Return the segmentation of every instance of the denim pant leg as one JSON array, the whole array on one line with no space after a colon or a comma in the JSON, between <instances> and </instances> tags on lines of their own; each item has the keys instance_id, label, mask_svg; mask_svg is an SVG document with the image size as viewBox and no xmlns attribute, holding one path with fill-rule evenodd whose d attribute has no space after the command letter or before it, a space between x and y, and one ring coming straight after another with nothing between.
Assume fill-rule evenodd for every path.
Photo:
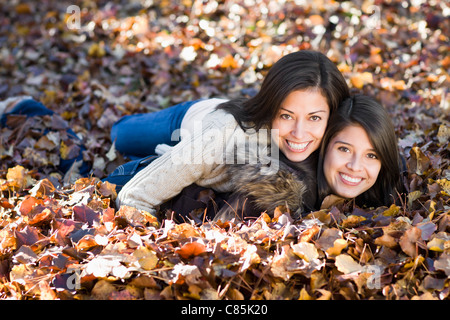
<instances>
[{"instance_id":1,"label":"denim pant leg","mask_svg":"<svg viewBox=\"0 0 450 320\"><path fill-rule=\"evenodd\" d=\"M155 147L159 144L175 145L178 141L172 141L171 137L173 132L181 127L181 123L188 109L199 100L181 103L171 107L154 112L142 114L137 114L125 116L113 125L111 132L111 141L115 141L115 148L121 153L129 158L142 157L149 155L155 154Z\"/></svg>"},{"instance_id":2,"label":"denim pant leg","mask_svg":"<svg viewBox=\"0 0 450 320\"><path fill-rule=\"evenodd\" d=\"M7 118L8 115L25 115L28 117L38 116L53 115L54 111L50 110L41 103L32 99L26 99L15 105L13 109L6 113L1 116L0 123L2 127L6 126ZM79 171L82 176L88 176L90 169L90 165L84 162L82 152L87 149L81 144L81 140L79 138L71 128L66 130L70 138L76 141L80 147L80 151L78 155L74 158L70 159L60 159L60 164L58 168L61 172L65 173L71 168L72 164L76 161L83 161ZM44 132L44 135L48 133L49 129Z\"/></svg>"},{"instance_id":3,"label":"denim pant leg","mask_svg":"<svg viewBox=\"0 0 450 320\"><path fill-rule=\"evenodd\" d=\"M46 107L41 103L32 99L25 99L20 102L12 109L8 112L3 114L1 117L0 123L2 127L6 127L7 117L9 115L25 115L28 117L37 116L52 115L54 112Z\"/></svg>"},{"instance_id":4,"label":"denim pant leg","mask_svg":"<svg viewBox=\"0 0 450 320\"><path fill-rule=\"evenodd\" d=\"M124 164L117 167L112 173L102 180L103 182L107 181L116 185L116 191L119 192L126 183L130 180L140 171L153 161L159 157L155 155L151 155L141 159L130 161Z\"/></svg>"}]
</instances>

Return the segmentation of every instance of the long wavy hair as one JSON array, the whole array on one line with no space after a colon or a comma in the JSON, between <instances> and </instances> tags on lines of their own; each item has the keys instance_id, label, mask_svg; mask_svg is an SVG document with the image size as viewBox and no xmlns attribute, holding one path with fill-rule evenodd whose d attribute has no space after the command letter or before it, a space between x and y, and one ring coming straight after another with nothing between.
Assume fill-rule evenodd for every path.
<instances>
[{"instance_id":1,"label":"long wavy hair","mask_svg":"<svg viewBox=\"0 0 450 320\"><path fill-rule=\"evenodd\" d=\"M281 105L284 100L291 92L299 90L316 89L325 97L330 108L330 115L334 112L342 101L349 96L349 90L346 81L334 63L323 54L315 51L302 50L297 52L291 53L281 58L271 67L263 81L259 92L251 98L247 99L237 99L231 100L220 105L216 108L222 109L232 114L240 126L243 130L250 129L258 130L263 127L270 128L273 121L277 115Z\"/></svg>"}]
</instances>

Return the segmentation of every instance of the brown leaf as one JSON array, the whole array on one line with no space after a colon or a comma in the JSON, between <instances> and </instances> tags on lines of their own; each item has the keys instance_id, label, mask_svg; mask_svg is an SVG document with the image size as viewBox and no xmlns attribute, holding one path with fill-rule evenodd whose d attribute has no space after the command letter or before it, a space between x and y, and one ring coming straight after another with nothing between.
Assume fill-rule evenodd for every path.
<instances>
[{"instance_id":1,"label":"brown leaf","mask_svg":"<svg viewBox=\"0 0 450 320\"><path fill-rule=\"evenodd\" d=\"M138 225L143 226L147 223L151 223L150 224L155 226L159 224L157 218L152 215L148 212L144 210L140 210L133 207L127 206L121 206L119 210L117 211L116 216L116 220L118 216L119 217L125 218L125 220L129 223L133 225Z\"/></svg>"},{"instance_id":2,"label":"brown leaf","mask_svg":"<svg viewBox=\"0 0 450 320\"><path fill-rule=\"evenodd\" d=\"M430 160L422 151L419 147L413 147L410 152L410 158L408 162L409 171L418 175L423 175L430 167Z\"/></svg>"},{"instance_id":3,"label":"brown leaf","mask_svg":"<svg viewBox=\"0 0 450 320\"><path fill-rule=\"evenodd\" d=\"M399 243L401 247L401 249L411 257L415 258L417 255L417 248L416 243L421 239L421 235L422 231L419 228L415 227L411 227L410 229L406 230L402 237L400 239Z\"/></svg>"},{"instance_id":4,"label":"brown leaf","mask_svg":"<svg viewBox=\"0 0 450 320\"><path fill-rule=\"evenodd\" d=\"M97 185L98 191L100 192L102 196L106 197L110 197L114 200L116 197L117 199L116 185L114 184L112 184L107 181L103 182L99 182L99 185Z\"/></svg>"},{"instance_id":5,"label":"brown leaf","mask_svg":"<svg viewBox=\"0 0 450 320\"><path fill-rule=\"evenodd\" d=\"M362 222L366 220L366 218L362 216L351 215L344 219L341 224L343 228L353 228L357 226Z\"/></svg>"},{"instance_id":6,"label":"brown leaf","mask_svg":"<svg viewBox=\"0 0 450 320\"><path fill-rule=\"evenodd\" d=\"M55 191L56 190L53 184L46 178L44 179L39 181L29 192L32 196L38 198L42 198L43 196L47 196L52 195Z\"/></svg>"},{"instance_id":7,"label":"brown leaf","mask_svg":"<svg viewBox=\"0 0 450 320\"><path fill-rule=\"evenodd\" d=\"M375 239L374 243L377 245L383 245L387 247L392 249L398 245L398 239L395 238L387 234L383 234L382 236Z\"/></svg>"},{"instance_id":8,"label":"brown leaf","mask_svg":"<svg viewBox=\"0 0 450 320\"><path fill-rule=\"evenodd\" d=\"M299 239L299 242L308 242L312 240L319 232L321 228L317 225L315 225L303 231Z\"/></svg>"},{"instance_id":9,"label":"brown leaf","mask_svg":"<svg viewBox=\"0 0 450 320\"><path fill-rule=\"evenodd\" d=\"M190 224L186 223L182 223L182 224L175 225L173 228L168 231L168 236L173 239L179 239L192 237L196 237L200 235L198 231Z\"/></svg>"},{"instance_id":10,"label":"brown leaf","mask_svg":"<svg viewBox=\"0 0 450 320\"><path fill-rule=\"evenodd\" d=\"M15 236L17 240L17 246L20 247L23 245L26 245L31 246L35 244L40 240L44 238L37 228L28 226L26 226L26 227L19 231L15 230Z\"/></svg>"},{"instance_id":11,"label":"brown leaf","mask_svg":"<svg viewBox=\"0 0 450 320\"><path fill-rule=\"evenodd\" d=\"M325 229L324 231L320 237L316 242L316 243L319 247L321 249L325 251L330 248L334 247L335 240L340 239L342 239L342 232L339 230L335 228Z\"/></svg>"},{"instance_id":12,"label":"brown leaf","mask_svg":"<svg viewBox=\"0 0 450 320\"><path fill-rule=\"evenodd\" d=\"M436 260L434 265L436 269L441 270L443 270L447 276L448 277L450 277L450 254L444 253Z\"/></svg>"},{"instance_id":13,"label":"brown leaf","mask_svg":"<svg viewBox=\"0 0 450 320\"><path fill-rule=\"evenodd\" d=\"M25 218L24 217L24 221L28 223L29 225L33 226L37 226L43 223L48 222L54 217L54 213L51 209L42 207L43 206L39 206L40 211L35 209L39 209L35 207Z\"/></svg>"},{"instance_id":14,"label":"brown leaf","mask_svg":"<svg viewBox=\"0 0 450 320\"><path fill-rule=\"evenodd\" d=\"M345 199L339 196L332 194L327 196L326 196L321 205L321 210L324 209L329 209L333 207L333 206L337 206L345 202Z\"/></svg>"},{"instance_id":15,"label":"brown leaf","mask_svg":"<svg viewBox=\"0 0 450 320\"><path fill-rule=\"evenodd\" d=\"M99 223L100 219L99 213L93 210L87 206L85 205L77 205L73 207L73 212L74 220L80 221L88 224L90 227L94 225L94 223Z\"/></svg>"}]
</instances>

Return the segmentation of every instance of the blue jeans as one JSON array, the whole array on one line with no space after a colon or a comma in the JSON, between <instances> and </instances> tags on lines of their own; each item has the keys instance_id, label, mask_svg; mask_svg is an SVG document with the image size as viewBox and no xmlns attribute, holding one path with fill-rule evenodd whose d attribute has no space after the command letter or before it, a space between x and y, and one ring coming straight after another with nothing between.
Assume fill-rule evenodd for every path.
<instances>
[{"instance_id":1,"label":"blue jeans","mask_svg":"<svg viewBox=\"0 0 450 320\"><path fill-rule=\"evenodd\" d=\"M179 142L171 139L173 132L181 127L181 123L188 109L199 100L181 103L156 112L125 116L113 125L111 132L111 140L115 142L115 149L133 160L118 167L107 177L101 181L107 181L116 185L116 191L119 192L124 185L140 171L158 157L155 154L155 147L159 144L166 144L172 146Z\"/></svg>"},{"instance_id":2,"label":"blue jeans","mask_svg":"<svg viewBox=\"0 0 450 320\"><path fill-rule=\"evenodd\" d=\"M6 113L1 116L0 123L1 127L5 127L7 123L7 119L8 115L25 115L28 117L38 116L53 115L55 112L47 108L41 103L32 99L26 99L18 103L13 109ZM82 151L87 149L81 144L81 141L72 129L68 128L66 131L70 140L71 139L81 148L77 156L71 159L64 159L60 158L60 163L58 168L61 172L66 173L70 168L75 161L82 161L83 159ZM82 176L88 176L90 169L90 165L83 161L79 171ZM50 130L45 130L43 134L47 134Z\"/></svg>"},{"instance_id":3,"label":"blue jeans","mask_svg":"<svg viewBox=\"0 0 450 320\"><path fill-rule=\"evenodd\" d=\"M181 127L181 123L188 109L199 100L181 103L159 111L150 113L129 115L122 118L113 125L111 132L111 141L115 141L115 148L122 154L131 159L135 159L144 157L155 154L155 147L159 144L166 144L171 146L175 145L178 141L172 141L171 137L173 132Z\"/></svg>"},{"instance_id":4,"label":"blue jeans","mask_svg":"<svg viewBox=\"0 0 450 320\"><path fill-rule=\"evenodd\" d=\"M159 157L155 155L150 155L152 156L145 157L141 159L133 160L126 163L117 167L112 173L102 180L103 182L107 181L116 185L116 191L119 192L126 183L132 178L140 171L157 158Z\"/></svg>"}]
</instances>

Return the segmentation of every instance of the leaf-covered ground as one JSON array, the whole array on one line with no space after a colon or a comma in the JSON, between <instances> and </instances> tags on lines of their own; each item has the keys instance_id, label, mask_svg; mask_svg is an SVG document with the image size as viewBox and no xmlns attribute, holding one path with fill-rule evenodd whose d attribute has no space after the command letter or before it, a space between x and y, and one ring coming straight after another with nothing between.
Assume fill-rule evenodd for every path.
<instances>
[{"instance_id":1,"label":"leaf-covered ground","mask_svg":"<svg viewBox=\"0 0 450 320\"><path fill-rule=\"evenodd\" d=\"M172 1L16 1L0 4L0 100L28 94L55 111L56 115L26 119L18 117L0 132L0 214L0 299L449 299L450 271L449 66L449 6L443 1L361 1L361 6L347 1ZM380 100L392 115L399 139L399 148L409 164L405 182L409 189L400 206L363 209L353 207L351 203L336 203L299 221L292 221L288 212L279 207L272 219L266 214L244 223L213 224L190 221L180 224L167 219L160 225L147 213L126 207L116 210L113 204L116 194L114 186L99 181L126 159L116 152L109 138L110 126L123 115L157 110L179 102L202 97L236 97L254 94L267 70L282 55L301 49L322 50L336 63L353 90L368 94ZM69 159L75 147L65 144L67 125L82 138L86 148L84 159L93 163L93 177L80 179L75 168L64 176L56 170L60 156ZM76 12L67 9L74 4L80 8L80 26L76 29Z\"/></svg>"}]
</instances>

